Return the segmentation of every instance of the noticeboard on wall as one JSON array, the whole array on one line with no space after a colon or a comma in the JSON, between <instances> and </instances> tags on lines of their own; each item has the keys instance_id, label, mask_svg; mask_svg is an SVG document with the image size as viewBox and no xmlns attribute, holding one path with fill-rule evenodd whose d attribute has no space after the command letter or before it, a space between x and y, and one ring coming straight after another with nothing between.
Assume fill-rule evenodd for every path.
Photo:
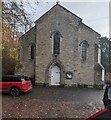
<instances>
[{"instance_id":1,"label":"noticeboard on wall","mask_svg":"<svg viewBox=\"0 0 111 120\"><path fill-rule=\"evenodd\" d=\"M72 79L73 77L73 73L69 71L67 72L66 73L66 79Z\"/></svg>"}]
</instances>

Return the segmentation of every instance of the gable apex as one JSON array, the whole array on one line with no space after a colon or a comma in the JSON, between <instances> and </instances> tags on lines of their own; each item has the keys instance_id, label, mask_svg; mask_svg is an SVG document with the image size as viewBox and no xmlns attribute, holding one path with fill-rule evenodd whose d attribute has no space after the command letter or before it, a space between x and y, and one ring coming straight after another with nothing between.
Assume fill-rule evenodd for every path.
<instances>
[{"instance_id":1,"label":"gable apex","mask_svg":"<svg viewBox=\"0 0 111 120\"><path fill-rule=\"evenodd\" d=\"M45 15L44 13L40 18L35 21L35 24L40 20L53 9L57 7L61 7L63 9L67 12L71 14L81 20L79 21L82 21L82 18L81 18L70 11L58 3L55 5L50 9L46 12L45 11Z\"/></svg>"},{"instance_id":2,"label":"gable apex","mask_svg":"<svg viewBox=\"0 0 111 120\"><path fill-rule=\"evenodd\" d=\"M58 3L56 5L60 6L62 8L76 17L82 21L82 18L81 18L69 10Z\"/></svg>"}]
</instances>

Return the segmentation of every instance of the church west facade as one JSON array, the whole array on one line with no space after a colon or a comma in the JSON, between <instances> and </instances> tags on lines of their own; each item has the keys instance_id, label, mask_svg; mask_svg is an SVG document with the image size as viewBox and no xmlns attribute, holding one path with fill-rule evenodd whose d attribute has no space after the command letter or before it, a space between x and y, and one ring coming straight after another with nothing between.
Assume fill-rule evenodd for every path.
<instances>
[{"instance_id":1,"label":"church west facade","mask_svg":"<svg viewBox=\"0 0 111 120\"><path fill-rule=\"evenodd\" d=\"M58 4L57 4L53 7L40 18L36 21L35 22L35 26L26 33L20 37L20 64L16 69L15 74L24 75L26 75L35 79L35 83L38 84L45 84L51 86L62 86L60 85L69 86L75 86L80 85L89 86L102 85L103 75L103 68L102 68L100 63L97 62L100 60L98 60L100 56L98 52L98 46L97 44L100 37L100 34L95 31L83 23L81 18L72 13L62 6Z\"/></svg>"}]
</instances>

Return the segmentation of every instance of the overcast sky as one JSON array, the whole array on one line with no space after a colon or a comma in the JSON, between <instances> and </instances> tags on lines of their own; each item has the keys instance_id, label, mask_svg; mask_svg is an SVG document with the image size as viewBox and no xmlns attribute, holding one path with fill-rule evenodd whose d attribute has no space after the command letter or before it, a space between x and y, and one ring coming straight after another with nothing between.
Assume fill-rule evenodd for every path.
<instances>
[{"instance_id":1,"label":"overcast sky","mask_svg":"<svg viewBox=\"0 0 111 120\"><path fill-rule=\"evenodd\" d=\"M90 2L87 1L89 0L78 0L78 3L77 0L59 0L60 2L59 4L66 8L81 18L82 18L83 23L84 23L90 27L95 30L102 35L102 37L106 36L109 37L109 0L90 0ZM33 17L33 13L32 11L32 15L31 17L33 21L33 22L37 20L40 17L47 11L56 4L56 0L45 0L42 2L40 2L34 11L34 15ZM28 0L31 2L34 0ZM28 11L29 13L29 8ZM53 1L55 2L52 2ZM96 2L97 1L99 2Z\"/></svg>"}]
</instances>

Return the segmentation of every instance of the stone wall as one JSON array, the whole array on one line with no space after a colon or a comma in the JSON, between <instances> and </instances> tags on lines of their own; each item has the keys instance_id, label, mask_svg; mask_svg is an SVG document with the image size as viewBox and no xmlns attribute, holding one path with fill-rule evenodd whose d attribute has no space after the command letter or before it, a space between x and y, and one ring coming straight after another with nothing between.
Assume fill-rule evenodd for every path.
<instances>
[{"instance_id":1,"label":"stone wall","mask_svg":"<svg viewBox=\"0 0 111 120\"><path fill-rule=\"evenodd\" d=\"M36 77L37 83L44 83L48 77L45 76L47 76L46 73L50 75L50 71L48 71L47 67L51 60L52 61L59 61L64 65L65 71L62 71L61 81L64 78L64 81L62 81L66 85L83 84L94 85L94 76L95 56L95 41L97 41L100 36L93 30L81 22L81 19L64 10L64 9L59 6L58 6L54 8L53 8L50 12L42 17L44 18L42 18L36 22L37 26L36 33L36 46L37 44L36 51ZM60 46L61 44L60 51L60 55L55 58L52 53L53 39L53 34L55 31L59 31L61 34L61 39ZM86 40L88 42L89 46L87 50L87 58L85 62L83 63L81 60L81 46L79 46L80 42L84 41L82 40ZM65 76L67 71L69 71L73 73L73 79L67 80Z\"/></svg>"},{"instance_id":2,"label":"stone wall","mask_svg":"<svg viewBox=\"0 0 111 120\"><path fill-rule=\"evenodd\" d=\"M92 86L95 84L100 84L101 81L96 81L101 77L101 73L96 78L96 72L94 71L95 67L96 64L97 66L97 53L95 50L95 44L98 40L100 36L99 34L81 22L83 20L72 13L68 11L59 5L57 5L54 7L39 19L35 22L35 27L34 27L28 32L20 38L21 48L21 55L20 59L22 67L21 68L18 73L20 73L29 76L35 76L35 80L37 84L42 84L46 83L50 85L51 83L51 70L54 65L57 65L60 69L60 80L61 78L60 84L63 85L68 86L87 85ZM54 54L53 56L53 36L56 31L59 31L61 35L60 44L60 54L55 56ZM87 41L89 45L87 49L87 57L86 61L83 62L81 58L81 48L80 44L83 40ZM29 60L28 57L29 53L28 52L28 48L30 44L35 44L35 57L33 60ZM66 74L67 72L71 72L73 74L73 78L71 79L66 79Z\"/></svg>"},{"instance_id":3,"label":"stone wall","mask_svg":"<svg viewBox=\"0 0 111 120\"><path fill-rule=\"evenodd\" d=\"M100 36L99 34L98 34L90 28L84 24L81 24L79 30L78 43L78 58L77 63L78 67L77 74L78 78L77 81L79 84L83 84L94 85L94 77L95 73L94 72L94 67L96 63L97 65L97 56L95 56L95 41L98 41ZM84 40L86 40L87 41L89 45L87 49L87 57L85 62L82 62L81 57L81 46L79 46L79 44Z\"/></svg>"},{"instance_id":4,"label":"stone wall","mask_svg":"<svg viewBox=\"0 0 111 120\"><path fill-rule=\"evenodd\" d=\"M36 36L37 43L36 41L37 48L36 46L36 77L37 83L44 83L45 81L45 73L47 71L47 67L50 62L51 61L55 59L55 61L60 61L65 67L65 71L63 76L61 77L65 76L65 72L68 71L74 71L75 60L73 59L76 59L76 54L77 48L78 27L80 19L76 17L70 13L67 12L62 8L58 6L54 8L45 16L44 16L42 20L39 20L37 23ZM55 31L59 31L61 33L60 48L60 54L56 59L54 58L52 53L53 45L53 34ZM65 83L67 82L65 79ZM71 83L73 82L72 80Z\"/></svg>"},{"instance_id":5,"label":"stone wall","mask_svg":"<svg viewBox=\"0 0 111 120\"><path fill-rule=\"evenodd\" d=\"M35 27L31 28L33 29L29 29L31 30L27 32L27 33L20 37L20 66L19 64L16 68L15 74L24 75L31 77L35 75L35 66L34 68L35 64L35 58L31 60L29 58L29 45L37 43L34 41L36 40L35 37Z\"/></svg>"},{"instance_id":6,"label":"stone wall","mask_svg":"<svg viewBox=\"0 0 111 120\"><path fill-rule=\"evenodd\" d=\"M102 69L100 65L98 63L98 46L99 45L95 44L95 60L94 73L94 84L95 86L100 85L104 84L102 82Z\"/></svg>"}]
</instances>

